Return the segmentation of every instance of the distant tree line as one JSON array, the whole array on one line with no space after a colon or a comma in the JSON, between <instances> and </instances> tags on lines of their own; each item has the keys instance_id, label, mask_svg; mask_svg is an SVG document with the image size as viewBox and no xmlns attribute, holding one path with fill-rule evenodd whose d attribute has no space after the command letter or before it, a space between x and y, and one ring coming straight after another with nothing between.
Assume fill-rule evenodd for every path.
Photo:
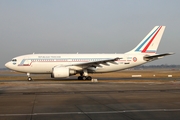
<instances>
[{"instance_id":1,"label":"distant tree line","mask_svg":"<svg viewBox=\"0 0 180 120\"><path fill-rule=\"evenodd\" d=\"M169 69L174 70L172 69L176 70L179 70L180 69L180 65L171 65L164 64L160 65L143 65L135 67L134 69Z\"/></svg>"}]
</instances>

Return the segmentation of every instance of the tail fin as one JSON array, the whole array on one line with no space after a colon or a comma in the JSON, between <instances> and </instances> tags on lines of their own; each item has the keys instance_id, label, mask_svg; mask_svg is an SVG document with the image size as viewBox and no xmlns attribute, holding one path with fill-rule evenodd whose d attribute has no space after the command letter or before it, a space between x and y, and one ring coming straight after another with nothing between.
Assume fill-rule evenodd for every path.
<instances>
[{"instance_id":1,"label":"tail fin","mask_svg":"<svg viewBox=\"0 0 180 120\"><path fill-rule=\"evenodd\" d=\"M141 42L132 50L127 53L153 53L155 54L159 45L161 39L164 31L165 30L165 26L155 26Z\"/></svg>"}]
</instances>

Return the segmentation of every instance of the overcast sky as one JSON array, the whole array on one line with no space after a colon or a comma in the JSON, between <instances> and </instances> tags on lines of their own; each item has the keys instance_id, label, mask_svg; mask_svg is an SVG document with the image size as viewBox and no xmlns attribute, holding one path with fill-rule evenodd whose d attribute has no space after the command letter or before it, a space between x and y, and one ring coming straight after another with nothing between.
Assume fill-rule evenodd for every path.
<instances>
[{"instance_id":1,"label":"overcast sky","mask_svg":"<svg viewBox=\"0 0 180 120\"><path fill-rule=\"evenodd\" d=\"M179 64L180 48L180 0L0 0L0 67L4 67L5 63L15 57L21 55L33 53L106 53L123 53L128 51L135 47L147 34L155 25L165 25L166 27L160 46L159 45L158 53L175 52L176 54L169 56L157 61L152 62L151 65L172 64Z\"/></svg>"}]
</instances>

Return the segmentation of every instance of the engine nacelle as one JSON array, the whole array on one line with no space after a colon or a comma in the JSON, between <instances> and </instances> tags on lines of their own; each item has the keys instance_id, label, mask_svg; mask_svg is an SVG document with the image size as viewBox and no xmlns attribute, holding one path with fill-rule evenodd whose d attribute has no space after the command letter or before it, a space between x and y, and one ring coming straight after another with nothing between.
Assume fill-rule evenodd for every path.
<instances>
[{"instance_id":1,"label":"engine nacelle","mask_svg":"<svg viewBox=\"0 0 180 120\"><path fill-rule=\"evenodd\" d=\"M76 71L71 69L68 68L70 67L54 67L52 71L52 73L51 77L54 78L63 78L68 77L72 75L75 75L76 73Z\"/></svg>"}]
</instances>

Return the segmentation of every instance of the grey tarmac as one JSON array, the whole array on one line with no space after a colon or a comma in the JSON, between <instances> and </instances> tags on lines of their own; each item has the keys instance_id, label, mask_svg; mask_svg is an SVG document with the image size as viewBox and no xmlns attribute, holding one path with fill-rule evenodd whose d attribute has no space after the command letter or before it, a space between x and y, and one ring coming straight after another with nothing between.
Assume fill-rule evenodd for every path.
<instances>
[{"instance_id":1,"label":"grey tarmac","mask_svg":"<svg viewBox=\"0 0 180 120\"><path fill-rule=\"evenodd\" d=\"M128 82L121 82L117 80L113 81L100 81L95 83L88 81L60 81L57 80L53 81L37 81L31 81L31 82L19 80L15 80L11 81L0 80L0 120L42 120L51 120L49 119L58 120L121 120L180 120L180 82L178 81L162 82L136 82L132 80L128 80Z\"/></svg>"}]
</instances>

